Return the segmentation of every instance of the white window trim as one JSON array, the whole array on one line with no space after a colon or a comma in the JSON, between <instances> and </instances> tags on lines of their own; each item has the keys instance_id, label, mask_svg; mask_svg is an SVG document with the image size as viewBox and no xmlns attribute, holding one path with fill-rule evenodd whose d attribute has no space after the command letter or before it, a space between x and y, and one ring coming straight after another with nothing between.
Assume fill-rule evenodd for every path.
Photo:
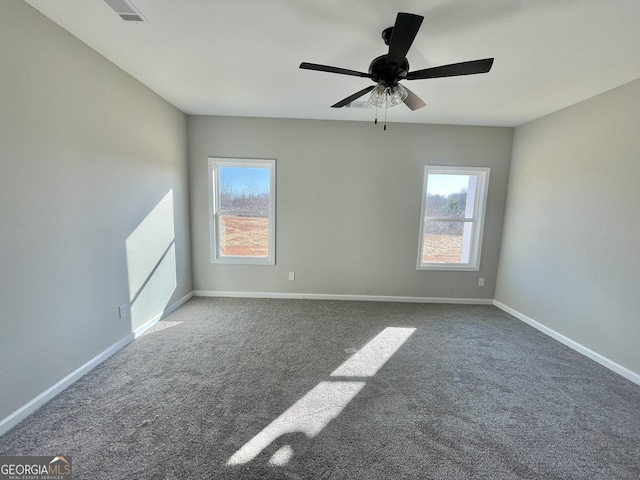
<instances>
[{"instance_id":1,"label":"white window trim","mask_svg":"<svg viewBox=\"0 0 640 480\"><path fill-rule=\"evenodd\" d=\"M275 244L276 222L276 204L275 200L276 194L275 186L276 168L276 159L255 159L220 157L208 157L209 191L210 254L210 262L218 264L271 265L275 265ZM233 256L223 256L219 255L218 214L220 210L219 201L216 194L216 166L250 166L263 168L267 165L270 169L270 182L269 187L270 191L269 240L269 256L265 258Z\"/></svg>"},{"instance_id":2,"label":"white window trim","mask_svg":"<svg viewBox=\"0 0 640 480\"><path fill-rule=\"evenodd\" d=\"M486 209L490 171L489 167L432 166L431 166L426 164L424 172L422 200L417 265L417 270L464 271L479 271ZM430 174L445 174L478 175L479 185L475 192L474 209L472 222L476 224L471 241L468 263L423 263L422 258L424 242L425 217L427 197L428 179ZM438 221L449 221L468 222L468 219L438 217Z\"/></svg>"}]
</instances>

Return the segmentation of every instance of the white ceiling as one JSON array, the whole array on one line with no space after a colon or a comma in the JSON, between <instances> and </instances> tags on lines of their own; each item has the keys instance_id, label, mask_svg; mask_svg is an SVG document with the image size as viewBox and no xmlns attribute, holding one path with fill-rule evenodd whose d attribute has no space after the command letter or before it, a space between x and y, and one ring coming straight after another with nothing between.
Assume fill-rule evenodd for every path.
<instances>
[{"instance_id":1,"label":"white ceiling","mask_svg":"<svg viewBox=\"0 0 640 480\"><path fill-rule=\"evenodd\" d=\"M640 0L300 0L132 0L149 23L123 22L103 0L26 0L27 2L187 114L356 120L372 121L376 110L333 109L329 106L372 83L369 79L298 69L302 60L366 72L372 59L388 51L380 36L383 29L393 25L398 10L422 15L426 18L407 57L413 70L495 56L494 68L488 74L404 82L427 103L427 107L413 112L403 105L388 110L387 119L392 122L517 126L640 77Z\"/></svg>"}]
</instances>

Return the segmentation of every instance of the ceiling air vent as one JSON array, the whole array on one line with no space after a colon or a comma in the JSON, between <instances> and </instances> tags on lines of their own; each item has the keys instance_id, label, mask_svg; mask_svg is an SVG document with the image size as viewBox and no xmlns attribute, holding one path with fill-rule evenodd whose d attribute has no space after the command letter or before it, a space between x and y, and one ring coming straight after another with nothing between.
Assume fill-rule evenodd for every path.
<instances>
[{"instance_id":1,"label":"ceiling air vent","mask_svg":"<svg viewBox=\"0 0 640 480\"><path fill-rule=\"evenodd\" d=\"M122 19L126 21L139 22L143 22L146 20L142 15L137 9L130 1L126 0L104 0Z\"/></svg>"},{"instance_id":2,"label":"ceiling air vent","mask_svg":"<svg viewBox=\"0 0 640 480\"><path fill-rule=\"evenodd\" d=\"M353 101L346 105L346 107L357 109L367 109L371 108L372 104L370 102L366 101Z\"/></svg>"}]
</instances>

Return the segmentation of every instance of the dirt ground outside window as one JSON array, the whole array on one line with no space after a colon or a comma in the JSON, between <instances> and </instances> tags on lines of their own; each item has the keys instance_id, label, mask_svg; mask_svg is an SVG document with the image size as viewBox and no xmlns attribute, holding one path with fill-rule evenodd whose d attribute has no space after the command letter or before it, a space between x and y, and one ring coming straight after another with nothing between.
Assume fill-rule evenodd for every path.
<instances>
[{"instance_id":1,"label":"dirt ground outside window","mask_svg":"<svg viewBox=\"0 0 640 480\"><path fill-rule=\"evenodd\" d=\"M221 229L220 236L221 242L220 249L222 255L227 256L268 257L269 251L269 218L227 215L221 215Z\"/></svg>"},{"instance_id":2,"label":"dirt ground outside window","mask_svg":"<svg viewBox=\"0 0 640 480\"><path fill-rule=\"evenodd\" d=\"M423 260L424 263L460 263L462 250L462 235L442 234L427 234L424 239Z\"/></svg>"}]
</instances>

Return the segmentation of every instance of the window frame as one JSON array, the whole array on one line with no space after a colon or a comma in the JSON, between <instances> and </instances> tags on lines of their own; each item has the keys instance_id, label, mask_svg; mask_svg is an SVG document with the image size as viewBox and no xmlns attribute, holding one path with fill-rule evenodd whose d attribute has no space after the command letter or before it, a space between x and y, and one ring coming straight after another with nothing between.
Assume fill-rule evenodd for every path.
<instances>
[{"instance_id":1,"label":"window frame","mask_svg":"<svg viewBox=\"0 0 640 480\"><path fill-rule=\"evenodd\" d=\"M450 271L479 271L487 200L490 174L490 167L445 166L425 165L424 170L421 214L420 221L419 239L417 265L417 270ZM435 174L448 175L473 175L477 177L472 218L433 217L426 220L427 195L429 175ZM438 221L471 222L472 226L471 242L469 249L469 263L431 263L422 261L424 252L425 228L427 221Z\"/></svg>"},{"instance_id":2,"label":"window frame","mask_svg":"<svg viewBox=\"0 0 640 480\"><path fill-rule=\"evenodd\" d=\"M270 159L215 157L208 157L209 193L210 252L210 262L218 264L269 265L275 265L276 207L276 159ZM270 204L268 245L269 253L268 257L257 257L221 255L220 250L219 231L220 233L219 218L222 211L220 204L220 198L217 192L218 170L221 166L257 168L269 168L269 200Z\"/></svg>"}]
</instances>

